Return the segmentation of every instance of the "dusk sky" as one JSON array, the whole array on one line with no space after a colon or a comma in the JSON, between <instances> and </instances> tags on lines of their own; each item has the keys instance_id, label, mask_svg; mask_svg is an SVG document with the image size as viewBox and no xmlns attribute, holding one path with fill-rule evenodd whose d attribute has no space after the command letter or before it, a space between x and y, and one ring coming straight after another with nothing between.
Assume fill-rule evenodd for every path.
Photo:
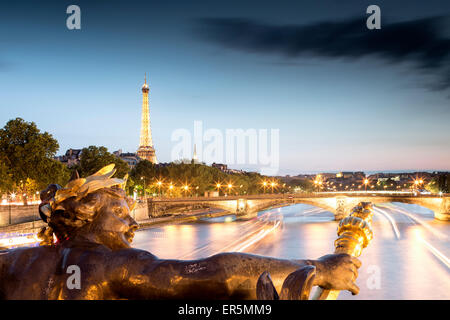
<instances>
[{"instance_id":1,"label":"dusk sky","mask_svg":"<svg viewBox=\"0 0 450 320\"><path fill-rule=\"evenodd\" d=\"M69 148L80 148L92 145L105 146L111 151L136 152L139 142L142 95L140 89L147 71L150 84L150 112L154 145L159 162L169 162L172 148L171 133L180 127L192 131L195 120L203 121L203 129L280 129L280 175L314 171L450 170L450 1L330 1L326 0L294 1L39 1L1 2L0 7L0 128L10 119L18 117L35 122L41 130L50 132L60 143L59 155ZM381 7L382 30L366 29L366 8L373 3ZM67 30L66 25L66 7L72 3L81 7L81 30Z\"/></svg>"}]
</instances>

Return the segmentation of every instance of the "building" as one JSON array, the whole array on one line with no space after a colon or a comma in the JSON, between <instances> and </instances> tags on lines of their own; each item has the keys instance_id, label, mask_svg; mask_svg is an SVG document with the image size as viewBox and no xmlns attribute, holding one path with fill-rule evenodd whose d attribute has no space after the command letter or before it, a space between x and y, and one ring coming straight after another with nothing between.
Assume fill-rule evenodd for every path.
<instances>
[{"instance_id":1,"label":"building","mask_svg":"<svg viewBox=\"0 0 450 320\"><path fill-rule=\"evenodd\" d=\"M55 157L55 160L57 160L69 167L71 167L80 163L80 159L82 151L82 149L68 149L64 155Z\"/></svg>"},{"instance_id":2,"label":"building","mask_svg":"<svg viewBox=\"0 0 450 320\"><path fill-rule=\"evenodd\" d=\"M139 147L137 151L137 155L139 158L147 160L155 164L157 163L156 153L153 145L151 129L150 121L149 106L149 102L148 98L149 94L149 87L146 81L146 75L145 77L145 81L142 87L143 98L142 109L141 122L140 143Z\"/></svg>"},{"instance_id":3,"label":"building","mask_svg":"<svg viewBox=\"0 0 450 320\"><path fill-rule=\"evenodd\" d=\"M113 154L119 158L127 163L132 170L140 160L136 153L123 153L122 150L117 150L119 151L114 151Z\"/></svg>"},{"instance_id":4,"label":"building","mask_svg":"<svg viewBox=\"0 0 450 320\"><path fill-rule=\"evenodd\" d=\"M212 163L212 165L211 166L225 172L226 170L227 172L227 166L226 164Z\"/></svg>"},{"instance_id":5,"label":"building","mask_svg":"<svg viewBox=\"0 0 450 320\"><path fill-rule=\"evenodd\" d=\"M217 197L219 196L219 192L217 191L205 191L204 196L207 197Z\"/></svg>"}]
</instances>

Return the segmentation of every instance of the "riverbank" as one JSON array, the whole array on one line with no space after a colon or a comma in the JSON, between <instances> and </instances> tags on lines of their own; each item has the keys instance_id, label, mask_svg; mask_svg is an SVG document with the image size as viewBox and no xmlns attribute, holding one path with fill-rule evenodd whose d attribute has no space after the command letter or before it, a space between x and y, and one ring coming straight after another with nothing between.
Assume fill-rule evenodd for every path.
<instances>
[{"instance_id":1,"label":"riverbank","mask_svg":"<svg viewBox=\"0 0 450 320\"><path fill-rule=\"evenodd\" d=\"M161 226L169 224L173 224L189 222L194 222L200 219L209 218L214 218L223 216L230 215L230 213L226 211L218 209L214 209L210 210L198 210L187 213L172 215L165 217L151 218L146 220L138 221L139 229L146 229L158 226Z\"/></svg>"},{"instance_id":2,"label":"riverbank","mask_svg":"<svg viewBox=\"0 0 450 320\"><path fill-rule=\"evenodd\" d=\"M166 216L137 221L139 225L139 229L147 229L155 226L159 226L169 224L181 223L186 222L193 222L205 218L213 218L227 215L231 214L223 210L215 209L206 210L201 209L179 214L174 214ZM26 233L26 234L39 232L43 227L47 226L47 224L41 220L34 221L5 226L0 227L0 233L5 234L11 233L17 234Z\"/></svg>"}]
</instances>

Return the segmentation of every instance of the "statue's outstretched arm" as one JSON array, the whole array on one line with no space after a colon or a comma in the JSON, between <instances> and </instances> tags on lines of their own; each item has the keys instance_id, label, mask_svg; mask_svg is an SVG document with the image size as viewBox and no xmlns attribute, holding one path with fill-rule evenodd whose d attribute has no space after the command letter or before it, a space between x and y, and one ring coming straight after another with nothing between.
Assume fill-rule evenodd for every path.
<instances>
[{"instance_id":1,"label":"statue's outstretched arm","mask_svg":"<svg viewBox=\"0 0 450 320\"><path fill-rule=\"evenodd\" d=\"M145 251L130 249L121 251L113 260L118 267L114 272L116 278L114 289L118 295L124 298L141 299L224 299L232 298L239 299L256 299L256 286L259 276L265 271L269 272L274 285L278 292L287 276L294 271L306 265L314 265L317 269L317 274L314 285L351 291L357 293L357 288L353 282L357 275L356 271L358 262L346 255L330 255L318 260L284 260L242 253L223 253L203 259L186 261L176 260L161 260ZM340 280L335 279L336 273L340 273Z\"/></svg>"}]
</instances>

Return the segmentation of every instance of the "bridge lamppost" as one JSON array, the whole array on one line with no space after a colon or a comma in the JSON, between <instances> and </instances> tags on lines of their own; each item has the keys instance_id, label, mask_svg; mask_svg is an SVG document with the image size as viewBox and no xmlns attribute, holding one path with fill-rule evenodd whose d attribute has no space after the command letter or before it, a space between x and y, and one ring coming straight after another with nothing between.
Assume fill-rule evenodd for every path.
<instances>
[{"instance_id":1,"label":"bridge lamppost","mask_svg":"<svg viewBox=\"0 0 450 320\"><path fill-rule=\"evenodd\" d=\"M364 181L365 188L365 192L367 192L367 185L369 184L369 180L366 178Z\"/></svg>"},{"instance_id":2,"label":"bridge lamppost","mask_svg":"<svg viewBox=\"0 0 450 320\"><path fill-rule=\"evenodd\" d=\"M171 183L169 186L169 194L170 198L172 195L172 191L174 188L173 184Z\"/></svg>"},{"instance_id":3,"label":"bridge lamppost","mask_svg":"<svg viewBox=\"0 0 450 320\"><path fill-rule=\"evenodd\" d=\"M267 183L265 180L263 183L263 192L265 195L265 191L267 184Z\"/></svg>"}]
</instances>

